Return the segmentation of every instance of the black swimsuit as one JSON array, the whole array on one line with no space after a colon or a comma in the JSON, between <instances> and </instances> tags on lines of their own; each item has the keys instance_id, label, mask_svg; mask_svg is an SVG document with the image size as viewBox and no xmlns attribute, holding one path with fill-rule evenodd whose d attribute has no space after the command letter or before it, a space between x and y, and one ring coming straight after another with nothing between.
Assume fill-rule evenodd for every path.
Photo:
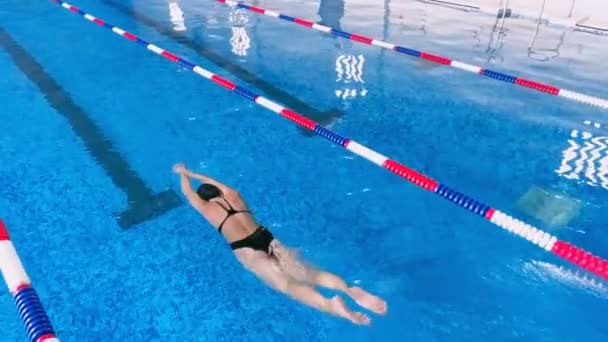
<instances>
[{"instance_id":1,"label":"black swimsuit","mask_svg":"<svg viewBox=\"0 0 608 342\"><path fill-rule=\"evenodd\" d=\"M233 250L246 247L265 252L270 255L272 255L271 243L274 239L272 234L266 227L259 225L255 232L243 239L232 242L230 245ZM218 227L218 231L221 233L225 222L232 216L239 213L252 213L248 210L235 210L228 201L224 199L230 208L227 208L219 202L215 202L219 205L227 212L227 215Z\"/></svg>"}]
</instances>

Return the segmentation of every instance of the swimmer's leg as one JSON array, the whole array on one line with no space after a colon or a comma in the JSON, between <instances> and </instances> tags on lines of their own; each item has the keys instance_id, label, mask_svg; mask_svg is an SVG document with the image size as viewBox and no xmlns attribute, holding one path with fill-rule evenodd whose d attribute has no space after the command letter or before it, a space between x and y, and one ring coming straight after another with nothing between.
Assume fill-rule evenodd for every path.
<instances>
[{"instance_id":1,"label":"swimmer's leg","mask_svg":"<svg viewBox=\"0 0 608 342\"><path fill-rule=\"evenodd\" d=\"M317 269L311 265L307 265L297 258L297 254L276 240L273 243L273 251L281 267L294 278L312 285L316 285L343 292L352 298L359 305L377 314L386 314L387 310L387 304L383 299L371 294L359 287L349 287L343 279L332 273Z\"/></svg>"},{"instance_id":2,"label":"swimmer's leg","mask_svg":"<svg viewBox=\"0 0 608 342\"><path fill-rule=\"evenodd\" d=\"M320 270L311 270L311 280L313 283L326 288L342 291L349 296L359 305L377 314L385 315L387 311L387 303L382 299L372 294L357 286L349 287L343 279L334 274Z\"/></svg>"},{"instance_id":3,"label":"swimmer's leg","mask_svg":"<svg viewBox=\"0 0 608 342\"><path fill-rule=\"evenodd\" d=\"M361 313L350 311L340 297L336 296L331 299L326 298L309 285L297 281L291 277L279 267L275 258L269 256L265 253L247 248L235 250L235 254L244 266L267 284L274 289L283 293L295 300L321 311L349 320L355 324L366 325L370 324L370 319L365 315Z\"/></svg>"}]
</instances>

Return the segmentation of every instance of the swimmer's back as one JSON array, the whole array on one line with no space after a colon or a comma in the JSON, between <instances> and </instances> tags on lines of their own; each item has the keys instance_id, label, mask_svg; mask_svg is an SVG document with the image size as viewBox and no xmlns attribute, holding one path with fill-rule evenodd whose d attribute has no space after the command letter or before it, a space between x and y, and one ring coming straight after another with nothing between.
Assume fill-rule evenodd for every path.
<instances>
[{"instance_id":1,"label":"swimmer's back","mask_svg":"<svg viewBox=\"0 0 608 342\"><path fill-rule=\"evenodd\" d=\"M228 191L220 198L211 200L212 208L205 216L215 229L218 230L222 224L220 233L224 236L229 243L243 239L253 233L260 226L251 212L247 204L237 191ZM229 215L230 208L234 209L237 212Z\"/></svg>"}]
</instances>

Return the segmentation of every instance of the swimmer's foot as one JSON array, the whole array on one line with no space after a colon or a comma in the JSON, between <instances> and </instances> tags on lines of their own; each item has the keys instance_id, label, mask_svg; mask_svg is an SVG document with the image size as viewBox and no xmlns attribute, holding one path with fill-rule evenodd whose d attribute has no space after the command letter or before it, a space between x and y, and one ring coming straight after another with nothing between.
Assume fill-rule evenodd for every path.
<instances>
[{"instance_id":1,"label":"swimmer's foot","mask_svg":"<svg viewBox=\"0 0 608 342\"><path fill-rule=\"evenodd\" d=\"M373 295L358 287L352 287L348 289L348 293L355 301L359 305L377 314L384 315L387 311L387 305L385 301L378 297Z\"/></svg>"},{"instance_id":2,"label":"swimmer's foot","mask_svg":"<svg viewBox=\"0 0 608 342\"><path fill-rule=\"evenodd\" d=\"M343 299L338 296L334 296L330 301L330 312L336 315L347 319L356 324L363 325L369 325L371 322L369 318L364 313L354 312L348 309Z\"/></svg>"}]
</instances>

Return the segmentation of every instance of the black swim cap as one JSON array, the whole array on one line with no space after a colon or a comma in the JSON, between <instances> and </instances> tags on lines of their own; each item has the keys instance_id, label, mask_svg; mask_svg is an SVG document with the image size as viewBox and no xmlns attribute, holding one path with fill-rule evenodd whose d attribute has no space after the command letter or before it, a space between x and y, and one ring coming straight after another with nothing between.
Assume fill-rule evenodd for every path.
<instances>
[{"instance_id":1,"label":"black swim cap","mask_svg":"<svg viewBox=\"0 0 608 342\"><path fill-rule=\"evenodd\" d=\"M222 194L219 188L211 184L202 184L197 188L197 193L202 200L208 201L214 198L221 196Z\"/></svg>"}]
</instances>

